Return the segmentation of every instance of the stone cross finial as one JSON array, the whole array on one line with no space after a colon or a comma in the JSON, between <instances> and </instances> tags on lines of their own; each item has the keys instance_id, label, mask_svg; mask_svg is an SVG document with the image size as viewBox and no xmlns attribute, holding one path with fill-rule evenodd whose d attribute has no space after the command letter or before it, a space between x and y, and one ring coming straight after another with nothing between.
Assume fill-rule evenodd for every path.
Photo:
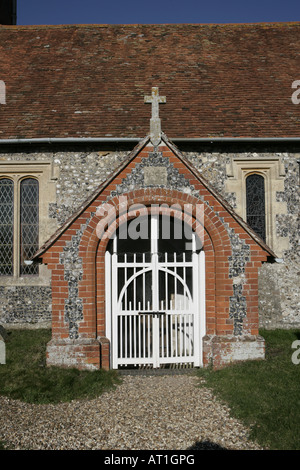
<instances>
[{"instance_id":1,"label":"stone cross finial","mask_svg":"<svg viewBox=\"0 0 300 470\"><path fill-rule=\"evenodd\" d=\"M152 143L154 147L158 146L161 140L161 121L159 117L159 103L166 103L166 97L159 97L159 91L157 87L152 87L152 96L144 96L144 103L152 103L152 116L150 120L150 138Z\"/></svg>"}]
</instances>

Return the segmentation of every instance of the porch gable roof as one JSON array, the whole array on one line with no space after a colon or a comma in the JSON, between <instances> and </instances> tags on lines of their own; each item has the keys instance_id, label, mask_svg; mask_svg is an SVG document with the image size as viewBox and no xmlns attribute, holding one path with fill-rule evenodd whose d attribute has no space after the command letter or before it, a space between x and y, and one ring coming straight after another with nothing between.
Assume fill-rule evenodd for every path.
<instances>
[{"instance_id":1,"label":"porch gable roof","mask_svg":"<svg viewBox=\"0 0 300 470\"><path fill-rule=\"evenodd\" d=\"M93 202L101 193L126 167L129 163L133 161L140 152L150 141L150 137L148 134L143 140L139 142L117 169L113 171L109 177L103 182L98 187L80 206L53 235L49 238L47 242L42 245L32 258L33 262L37 260L50 249L61 236L65 232L71 227L73 223ZM174 154L188 169L193 175L239 224L262 249L266 252L268 256L275 259L277 257L273 250L267 245L245 221L236 213L232 207L219 192L215 190L209 182L188 160L181 152L174 143L171 142L163 132L162 135L162 144L165 144Z\"/></svg>"}]
</instances>

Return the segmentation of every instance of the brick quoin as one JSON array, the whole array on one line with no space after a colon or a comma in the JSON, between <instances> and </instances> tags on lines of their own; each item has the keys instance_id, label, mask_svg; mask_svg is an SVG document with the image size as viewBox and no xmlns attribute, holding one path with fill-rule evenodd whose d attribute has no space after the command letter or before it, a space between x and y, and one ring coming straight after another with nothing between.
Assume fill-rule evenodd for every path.
<instances>
[{"instance_id":1,"label":"brick quoin","mask_svg":"<svg viewBox=\"0 0 300 470\"><path fill-rule=\"evenodd\" d=\"M109 368L110 360L110 345L105 335L105 254L109 240L118 227L127 221L127 209L136 204L141 204L146 214L152 205L165 205L162 211L173 216L178 216L171 206L179 205L186 212L186 221L194 230L202 224L197 219L197 205L202 203L204 210L204 240L206 283L206 336L203 341L203 354L204 366L213 362L215 367L222 366L222 344L226 350L237 348L234 341L217 342L210 338L233 337L233 320L230 316L230 298L234 293L233 280L230 275L229 260L233 255L230 238L225 224L235 231L250 248L250 261L245 264L243 291L247 307L247 314L243 321L244 333L253 336L258 335L258 303L257 288L258 268L267 258L266 252L257 244L216 196L211 193L205 182L203 183L168 146L161 146L160 150L199 193L201 198L169 188L141 188L122 194L127 200L127 205L120 205L120 197L110 196L141 160L148 158L153 149L149 146L143 148L132 161L122 167L90 203L42 255L43 261L52 271L52 339L49 345L48 362L55 363L55 344L59 344L58 349L68 351L70 364L78 361L78 368ZM78 299L82 301L82 310L83 320L78 322L78 338L72 342L69 336L64 310L68 294L68 283L64 276L64 265L60 263L60 256L71 240L86 223L87 225L80 238L79 255L82 262L82 275L78 283ZM98 211L98 207L114 207L115 211L109 219L104 211L106 223L104 234L100 240L97 234L97 227L103 218ZM59 360L67 366L68 360L62 361L62 352Z\"/></svg>"}]
</instances>

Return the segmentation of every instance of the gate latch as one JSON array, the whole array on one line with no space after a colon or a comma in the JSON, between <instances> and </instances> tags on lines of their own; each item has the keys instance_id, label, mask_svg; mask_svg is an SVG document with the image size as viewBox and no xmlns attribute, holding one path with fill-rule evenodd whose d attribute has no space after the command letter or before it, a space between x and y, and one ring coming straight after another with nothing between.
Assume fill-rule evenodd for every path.
<instances>
[{"instance_id":1,"label":"gate latch","mask_svg":"<svg viewBox=\"0 0 300 470\"><path fill-rule=\"evenodd\" d=\"M144 315L144 314L156 316L164 315L166 313L163 311L145 311L143 312L139 312L139 315Z\"/></svg>"}]
</instances>

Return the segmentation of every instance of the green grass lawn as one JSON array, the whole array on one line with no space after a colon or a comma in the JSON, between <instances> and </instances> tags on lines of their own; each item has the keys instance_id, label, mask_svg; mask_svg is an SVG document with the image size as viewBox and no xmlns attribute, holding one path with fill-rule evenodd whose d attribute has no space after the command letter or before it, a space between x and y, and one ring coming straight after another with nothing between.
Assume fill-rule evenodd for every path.
<instances>
[{"instance_id":1,"label":"green grass lawn","mask_svg":"<svg viewBox=\"0 0 300 470\"><path fill-rule=\"evenodd\" d=\"M200 370L199 375L205 378L207 386L211 387L217 396L229 405L234 416L241 419L245 424L251 426L251 437L266 448L274 450L300 450L300 365L292 363L292 355L297 350L292 348L292 343L296 340L300 340L300 330L280 330L268 331L264 330L259 333L266 339L266 361L248 361L243 363L231 365L219 371L205 370Z\"/></svg>"},{"instance_id":2,"label":"green grass lawn","mask_svg":"<svg viewBox=\"0 0 300 470\"><path fill-rule=\"evenodd\" d=\"M265 331L260 332L266 341L266 361L249 361L239 364L231 365L221 370L201 369L198 375L205 378L206 385L212 388L217 396L229 405L233 415L251 427L251 437L266 448L281 450L300 450L300 365L292 363L292 355L295 351L292 347L292 343L300 338L300 330L283 330ZM46 353L46 345L51 336L50 330L11 330L6 344L7 352L7 363L0 366L0 394L31 403L54 403L79 399L91 399L121 383L116 371L79 371L75 369L65 369L54 367L46 367L45 361Z\"/></svg>"},{"instance_id":3,"label":"green grass lawn","mask_svg":"<svg viewBox=\"0 0 300 470\"><path fill-rule=\"evenodd\" d=\"M74 368L64 369L57 367L46 367L46 344L51 338L51 330L9 330L8 340L6 344L6 365L0 365L0 395L4 395L27 402L36 403L54 403L78 399L93 398L116 385L119 381L118 374L114 371L106 371L102 370L92 371L80 371Z\"/></svg>"}]
</instances>

